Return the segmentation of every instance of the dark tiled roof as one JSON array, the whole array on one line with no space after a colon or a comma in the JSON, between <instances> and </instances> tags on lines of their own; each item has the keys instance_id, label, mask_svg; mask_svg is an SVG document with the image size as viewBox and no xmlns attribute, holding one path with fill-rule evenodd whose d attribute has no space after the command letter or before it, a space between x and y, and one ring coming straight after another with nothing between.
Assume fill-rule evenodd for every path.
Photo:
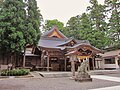
<instances>
[{"instance_id":1,"label":"dark tiled roof","mask_svg":"<svg viewBox=\"0 0 120 90\"><path fill-rule=\"evenodd\" d=\"M41 38L38 43L39 48L40 47L53 48L61 48L57 46L59 45L64 42L65 42L64 38L62 41L62 39L52 38L47 39L49 38Z\"/></svg>"},{"instance_id":2,"label":"dark tiled roof","mask_svg":"<svg viewBox=\"0 0 120 90\"><path fill-rule=\"evenodd\" d=\"M64 50L66 48L71 49L72 47L72 49L76 48L80 46L80 47L85 46L89 47L95 51L96 52L100 52L100 50L96 48L89 43L89 41L85 40L80 40L72 39L74 38L69 39L58 30L57 27L52 28L51 30L44 33L38 43L39 48L40 47L47 48L57 49ZM51 32L52 34L53 30L57 30L57 32L61 35L62 35L63 38L52 37L48 37ZM73 41L76 43L72 46L68 46L64 47L64 45L69 43L69 42Z\"/></svg>"},{"instance_id":3,"label":"dark tiled roof","mask_svg":"<svg viewBox=\"0 0 120 90\"><path fill-rule=\"evenodd\" d=\"M77 43L76 40L72 39L67 39L67 40L59 45L60 46L62 46L69 43L69 42L73 41Z\"/></svg>"},{"instance_id":4,"label":"dark tiled roof","mask_svg":"<svg viewBox=\"0 0 120 90\"><path fill-rule=\"evenodd\" d=\"M64 47L60 46L70 42L70 41L74 40L73 39L62 39L51 37L53 38L41 38L38 43L39 48L40 47L53 48L60 49ZM76 41L76 44L72 47L70 46L67 47L72 48L74 48L78 46L79 45L83 45L83 44L87 45L91 45L89 43L83 40L81 42L79 39L79 43L77 39L77 41L74 39L75 42Z\"/></svg>"}]
</instances>

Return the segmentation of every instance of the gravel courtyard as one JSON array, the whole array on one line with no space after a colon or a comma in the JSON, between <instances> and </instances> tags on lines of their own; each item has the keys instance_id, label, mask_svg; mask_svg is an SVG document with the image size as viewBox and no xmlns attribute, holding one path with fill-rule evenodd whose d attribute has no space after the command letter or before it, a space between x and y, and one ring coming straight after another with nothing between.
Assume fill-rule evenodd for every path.
<instances>
[{"instance_id":1,"label":"gravel courtyard","mask_svg":"<svg viewBox=\"0 0 120 90\"><path fill-rule=\"evenodd\" d=\"M14 78L4 79L0 79L0 90L85 90L99 88L105 87L116 86L120 85L120 83L116 82L109 81L97 79L93 79L93 82L86 82L82 83L76 82L67 77L65 79L65 77L63 78Z\"/></svg>"}]
</instances>

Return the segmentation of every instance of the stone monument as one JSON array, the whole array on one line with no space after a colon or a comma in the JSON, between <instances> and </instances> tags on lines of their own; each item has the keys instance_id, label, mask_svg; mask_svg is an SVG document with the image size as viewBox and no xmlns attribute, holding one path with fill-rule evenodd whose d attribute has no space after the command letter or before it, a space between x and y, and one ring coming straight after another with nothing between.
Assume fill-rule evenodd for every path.
<instances>
[{"instance_id":1,"label":"stone monument","mask_svg":"<svg viewBox=\"0 0 120 90\"><path fill-rule=\"evenodd\" d=\"M87 74L88 61L89 60L83 60L83 61L79 67L78 68L78 73L75 78L75 81L83 82L92 81L92 79L88 73Z\"/></svg>"}]
</instances>

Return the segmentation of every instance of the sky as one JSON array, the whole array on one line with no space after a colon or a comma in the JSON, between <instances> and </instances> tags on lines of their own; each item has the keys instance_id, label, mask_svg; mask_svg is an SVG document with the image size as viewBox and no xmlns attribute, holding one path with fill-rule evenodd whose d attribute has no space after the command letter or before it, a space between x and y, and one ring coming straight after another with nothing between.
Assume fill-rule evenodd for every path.
<instances>
[{"instance_id":1,"label":"sky","mask_svg":"<svg viewBox=\"0 0 120 90\"><path fill-rule=\"evenodd\" d=\"M51 20L55 19L59 20L59 21L64 23L65 25L66 23L70 18L74 16L80 15L85 12L86 12L86 10L87 6L91 5L89 4L89 0L37 0L37 3L42 15L44 20ZM99 3L103 4L104 0L98 0Z\"/></svg>"}]
</instances>

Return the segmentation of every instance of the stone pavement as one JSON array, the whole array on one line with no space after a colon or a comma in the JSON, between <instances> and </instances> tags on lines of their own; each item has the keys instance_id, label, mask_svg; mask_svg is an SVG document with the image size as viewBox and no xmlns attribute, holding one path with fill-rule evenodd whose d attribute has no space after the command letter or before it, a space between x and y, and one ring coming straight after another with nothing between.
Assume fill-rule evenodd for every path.
<instances>
[{"instance_id":1,"label":"stone pavement","mask_svg":"<svg viewBox=\"0 0 120 90\"><path fill-rule=\"evenodd\" d=\"M120 77L114 77L102 75L92 75L91 77L93 78L105 80L117 82L120 82ZM91 90L120 90L120 85L118 86L113 86L102 88L92 89L88 89Z\"/></svg>"},{"instance_id":2,"label":"stone pavement","mask_svg":"<svg viewBox=\"0 0 120 90\"><path fill-rule=\"evenodd\" d=\"M33 71L35 72L30 72L31 75L35 78L42 78L39 72Z\"/></svg>"},{"instance_id":3,"label":"stone pavement","mask_svg":"<svg viewBox=\"0 0 120 90\"><path fill-rule=\"evenodd\" d=\"M119 72L120 74L120 70L94 70L96 71L92 71L88 72L90 73L92 78L95 79L105 80L115 82L120 82L120 75ZM70 77L72 75L71 72L37 72L39 73L45 77L49 78L53 77L51 78L65 77ZM120 90L120 86L114 86L110 87L112 86L108 87L94 89L89 89L92 90ZM119 77L113 77L113 76L117 74L117 76L119 76ZM109 76L110 75L112 76Z\"/></svg>"},{"instance_id":4,"label":"stone pavement","mask_svg":"<svg viewBox=\"0 0 120 90\"><path fill-rule=\"evenodd\" d=\"M39 72L35 71L37 72L32 72L32 74L34 74L33 76L36 77L38 77L38 74L41 75L42 77L51 78L64 77L68 77L72 76L72 74L69 70L69 72L56 72L50 71L51 72L42 71L44 72L37 71ZM116 76L116 73L118 77L120 77L119 73L120 75L120 70L92 70L94 71L89 71L89 74L92 75L114 75L115 74ZM76 74L78 73L76 72L75 72ZM38 73L36 74L33 73ZM37 75L37 76L36 76L36 75Z\"/></svg>"},{"instance_id":5,"label":"stone pavement","mask_svg":"<svg viewBox=\"0 0 120 90\"><path fill-rule=\"evenodd\" d=\"M91 90L120 90L120 86L113 86L111 87L107 87L94 89L88 89Z\"/></svg>"},{"instance_id":6,"label":"stone pavement","mask_svg":"<svg viewBox=\"0 0 120 90\"><path fill-rule=\"evenodd\" d=\"M84 83L75 82L75 80L68 79L70 78L68 77L62 77L60 78L12 78L8 79L0 80L0 90L84 90L95 89L107 87L113 86L117 86L120 85L120 83L116 82L103 80L99 79L94 79L94 77L92 82L82 82Z\"/></svg>"},{"instance_id":7,"label":"stone pavement","mask_svg":"<svg viewBox=\"0 0 120 90\"><path fill-rule=\"evenodd\" d=\"M12 78L4 79L0 79L0 90L120 90L120 79L119 75L120 77L119 71L95 71L95 73L94 74L92 70L91 73L92 71L91 75L93 79L93 81L91 82L82 82L84 83L75 82L75 80L71 80L69 77L70 74L71 76L71 72L35 72L37 71L30 73L35 77L33 78ZM50 78L52 76L56 78ZM45 76L43 78L42 74L43 75ZM99 73L102 72L102 74ZM45 77L46 74L47 77ZM49 76L50 75L51 73L51 76Z\"/></svg>"},{"instance_id":8,"label":"stone pavement","mask_svg":"<svg viewBox=\"0 0 120 90\"><path fill-rule=\"evenodd\" d=\"M72 73L70 72L38 72L40 75L46 78L53 78L66 77L71 77L72 75Z\"/></svg>"},{"instance_id":9,"label":"stone pavement","mask_svg":"<svg viewBox=\"0 0 120 90\"><path fill-rule=\"evenodd\" d=\"M120 77L114 77L102 75L91 75L92 78L100 79L105 80L117 82L120 82Z\"/></svg>"}]
</instances>

